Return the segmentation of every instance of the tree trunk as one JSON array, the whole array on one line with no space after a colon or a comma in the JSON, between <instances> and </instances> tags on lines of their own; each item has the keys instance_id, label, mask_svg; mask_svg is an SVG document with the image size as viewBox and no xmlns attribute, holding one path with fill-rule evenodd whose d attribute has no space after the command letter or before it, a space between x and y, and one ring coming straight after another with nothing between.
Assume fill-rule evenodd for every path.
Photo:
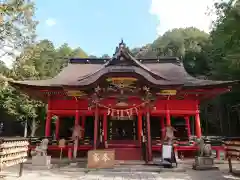
<instances>
[{"instance_id":1,"label":"tree trunk","mask_svg":"<svg viewBox=\"0 0 240 180\"><path fill-rule=\"evenodd\" d=\"M24 133L24 137L27 137L28 133L28 126L27 119L25 120Z\"/></svg>"},{"instance_id":2,"label":"tree trunk","mask_svg":"<svg viewBox=\"0 0 240 180\"><path fill-rule=\"evenodd\" d=\"M36 119L34 118L32 119L31 130L31 137L35 137L36 129L37 131L37 126Z\"/></svg>"}]
</instances>

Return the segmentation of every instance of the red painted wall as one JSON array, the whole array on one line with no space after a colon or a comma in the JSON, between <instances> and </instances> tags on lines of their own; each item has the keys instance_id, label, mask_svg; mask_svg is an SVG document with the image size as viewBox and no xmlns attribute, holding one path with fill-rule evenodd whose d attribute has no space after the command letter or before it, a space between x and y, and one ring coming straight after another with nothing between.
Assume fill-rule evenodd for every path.
<instances>
[{"instance_id":1,"label":"red painted wall","mask_svg":"<svg viewBox=\"0 0 240 180\"><path fill-rule=\"evenodd\" d=\"M69 100L59 99L55 100L57 99L53 100L52 99L50 109L53 110L75 110L77 106L76 101L75 99ZM88 109L88 101L86 99L82 99L78 101L78 109Z\"/></svg>"},{"instance_id":2,"label":"red painted wall","mask_svg":"<svg viewBox=\"0 0 240 180\"><path fill-rule=\"evenodd\" d=\"M168 103L168 105L169 110L195 110L196 108L196 101L192 100L157 100L155 103L156 110L165 110L167 106Z\"/></svg>"},{"instance_id":3,"label":"red painted wall","mask_svg":"<svg viewBox=\"0 0 240 180\"><path fill-rule=\"evenodd\" d=\"M156 108L156 110L165 110L168 102L169 111L170 110L195 110L196 108L196 102L193 100L156 100L154 104L154 105ZM58 99L56 100L52 100L51 103L51 110L75 110L77 106L76 101L75 99L70 100ZM104 105L108 107L114 108L117 101L115 98L110 98L100 101L100 104ZM87 110L90 105L87 99L79 99L78 102L78 109L81 110ZM129 107L136 106L142 103L143 102L141 99L132 97L129 97L127 102L129 105Z\"/></svg>"}]
</instances>

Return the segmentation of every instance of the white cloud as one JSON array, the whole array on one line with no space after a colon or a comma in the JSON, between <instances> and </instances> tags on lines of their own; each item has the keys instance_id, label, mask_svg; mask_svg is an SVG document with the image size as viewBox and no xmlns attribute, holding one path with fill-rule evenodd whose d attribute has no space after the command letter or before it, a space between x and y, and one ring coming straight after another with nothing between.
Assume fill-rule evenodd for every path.
<instances>
[{"instance_id":1,"label":"white cloud","mask_svg":"<svg viewBox=\"0 0 240 180\"><path fill-rule=\"evenodd\" d=\"M52 26L56 25L56 20L51 18L50 18L45 21L46 25L51 27Z\"/></svg>"},{"instance_id":2,"label":"white cloud","mask_svg":"<svg viewBox=\"0 0 240 180\"><path fill-rule=\"evenodd\" d=\"M190 27L192 26L198 28L207 32L209 32L211 28L212 21L214 17L207 15L208 10L212 8L214 4L215 0L152 0L152 3L150 8L150 12L152 15L156 15L159 21L158 27L157 28L157 32L159 36L168 30L175 28L179 28Z\"/></svg>"}]
</instances>

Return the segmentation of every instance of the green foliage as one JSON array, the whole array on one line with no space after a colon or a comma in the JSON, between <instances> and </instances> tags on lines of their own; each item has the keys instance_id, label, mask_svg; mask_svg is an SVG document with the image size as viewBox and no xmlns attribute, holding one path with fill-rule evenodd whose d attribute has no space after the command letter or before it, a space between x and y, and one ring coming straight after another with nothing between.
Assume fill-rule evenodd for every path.
<instances>
[{"instance_id":1,"label":"green foliage","mask_svg":"<svg viewBox=\"0 0 240 180\"><path fill-rule=\"evenodd\" d=\"M101 58L109 58L111 57L107 54L104 54L104 56L103 54Z\"/></svg>"},{"instance_id":2,"label":"green foliage","mask_svg":"<svg viewBox=\"0 0 240 180\"><path fill-rule=\"evenodd\" d=\"M34 12L35 14L34 4L33 2L26 0L2 0L1 2L0 13L1 14L0 19L0 49L5 52L0 56L2 57L6 55L14 55L25 46L32 43L35 38L35 30L37 23L37 22L33 20Z\"/></svg>"},{"instance_id":3,"label":"green foliage","mask_svg":"<svg viewBox=\"0 0 240 180\"><path fill-rule=\"evenodd\" d=\"M190 27L192 28L188 28L182 29L184 28L175 29L168 31L162 36L161 36L156 40L152 43L152 48L158 49L158 52L157 52L159 56L178 56L176 57L184 56L188 51L199 52L202 50L202 46L207 42L208 38L208 34L195 28Z\"/></svg>"},{"instance_id":4,"label":"green foliage","mask_svg":"<svg viewBox=\"0 0 240 180\"><path fill-rule=\"evenodd\" d=\"M149 44L141 48L136 48L131 51L136 57L141 58L155 58L158 56L174 56L182 58L187 71L191 74L196 76L201 75L206 75L209 70L205 52L204 48L209 41L209 35L204 32L192 27L188 28L182 28L170 30L165 33L154 41L152 44Z\"/></svg>"},{"instance_id":5,"label":"green foliage","mask_svg":"<svg viewBox=\"0 0 240 180\"><path fill-rule=\"evenodd\" d=\"M211 60L212 75L217 78L225 77L223 79L240 79L240 40L240 29L239 25L240 17L240 4L239 6L240 1L238 0L234 5L233 2L235 1L231 1L228 3L221 3L215 5L218 14L218 18L215 23L214 29L211 33L211 45L209 49L209 56L211 57L212 61Z\"/></svg>"},{"instance_id":6,"label":"green foliage","mask_svg":"<svg viewBox=\"0 0 240 180\"><path fill-rule=\"evenodd\" d=\"M66 66L69 57L87 57L86 53L80 48L74 49L70 48L66 43L58 48L54 47L53 43L47 40L43 40L39 42L32 45L26 46L20 55L16 59L11 70L5 67L4 63L0 64L0 68L4 74L1 79L0 90L0 102L3 108L10 114L16 117L19 121L24 122L27 120L30 122L33 121L36 126L40 125L40 121L44 121L45 117L45 111L46 105L41 102L32 99L26 95L18 91L7 84L7 79L4 75L8 76L15 80L32 80L47 79L56 76L60 72L62 68ZM37 127L34 127L35 131Z\"/></svg>"}]
</instances>

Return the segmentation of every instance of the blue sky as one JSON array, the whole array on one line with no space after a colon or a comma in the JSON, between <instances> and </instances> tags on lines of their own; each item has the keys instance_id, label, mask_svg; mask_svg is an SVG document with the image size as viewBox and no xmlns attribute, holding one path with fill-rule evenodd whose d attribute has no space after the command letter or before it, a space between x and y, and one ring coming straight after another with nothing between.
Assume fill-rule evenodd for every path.
<instances>
[{"instance_id":1,"label":"blue sky","mask_svg":"<svg viewBox=\"0 0 240 180\"><path fill-rule=\"evenodd\" d=\"M204 13L211 2L211 0L141 0L57 0L35 0L37 9L36 14L36 18L40 23L37 28L38 39L48 39L54 42L55 45L58 46L64 43L68 43L72 47L80 47L89 54L91 54L99 56L105 54L112 55L116 46L122 38L130 48L142 46L142 45L153 42L159 34L163 34L166 30L177 27L195 26L206 31L209 29L209 17L205 17Z\"/></svg>"},{"instance_id":2,"label":"blue sky","mask_svg":"<svg viewBox=\"0 0 240 180\"><path fill-rule=\"evenodd\" d=\"M79 46L89 54L100 55L106 53L112 55L116 46L120 41L122 37L129 47L136 47L153 41L156 37L156 27L158 22L156 16L152 16L148 11L151 5L151 1L143 0L100 0L102 1L94 0L69 0L65 1L49 0L37 0L36 3L38 9L36 13L36 17L40 22L37 31L40 39L45 38L52 40L57 46L67 42L70 46L75 47Z\"/></svg>"},{"instance_id":3,"label":"blue sky","mask_svg":"<svg viewBox=\"0 0 240 180\"><path fill-rule=\"evenodd\" d=\"M100 56L104 54L113 55L115 48L121 40L122 37L129 48L140 47L148 43L152 43L158 36L170 29L184 27L196 27L207 32L209 32L212 19L214 19L214 15L210 16L206 15L207 9L212 8L214 1L220 1L218 0L34 0L36 4L36 18L39 22L37 29L38 40L43 39L49 39L57 46L67 43L73 48L80 47L89 55L93 55ZM14 59L10 56L4 56L1 58L5 63L10 68ZM0 56L5 52L0 50Z\"/></svg>"}]
</instances>

